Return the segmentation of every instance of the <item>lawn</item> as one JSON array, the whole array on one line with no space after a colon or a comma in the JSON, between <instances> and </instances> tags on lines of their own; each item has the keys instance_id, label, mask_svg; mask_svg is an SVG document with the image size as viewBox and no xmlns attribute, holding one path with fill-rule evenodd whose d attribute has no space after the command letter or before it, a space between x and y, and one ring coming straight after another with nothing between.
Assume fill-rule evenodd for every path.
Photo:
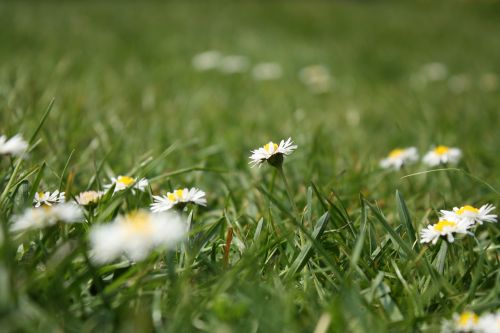
<instances>
[{"instance_id":1,"label":"lawn","mask_svg":"<svg viewBox=\"0 0 500 333\"><path fill-rule=\"evenodd\" d=\"M0 326L4 332L56 332L440 332L445 322L467 310L483 317L500 309L500 231L498 223L487 222L467 229L475 235L457 234L453 243L441 236L436 243L421 243L421 230L438 222L440 211L465 206L500 205L500 1L216 1L138 2L128 1L7 1L0 3L0 135L11 137L19 133L29 144L28 152L20 156L0 155ZM180 204L169 210L190 227L185 239L167 248L161 246L136 259L126 254L101 263L93 259L91 232L137 210L147 215L153 196L192 186L206 192L206 205ZM41 225L20 232L12 226L32 206L35 192L63 190L68 203L87 190L106 191L95 207L82 207L81 223ZM236 73L227 73L217 68L201 72L193 66L193 56L212 49L223 55L242 55L249 66ZM298 147L285 158L282 168L267 163L251 168L250 151L290 137ZM426 165L420 159L437 144L461 149L462 156L458 164ZM421 158L397 170L381 168L379 162L394 149L415 146ZM327 71L328 87L320 92L304 82L301 69L313 65ZM273 80L256 80L251 67L262 62L278 64L281 73ZM148 185L138 190L138 182L122 191L104 186L120 175L148 179Z\"/></svg>"}]
</instances>

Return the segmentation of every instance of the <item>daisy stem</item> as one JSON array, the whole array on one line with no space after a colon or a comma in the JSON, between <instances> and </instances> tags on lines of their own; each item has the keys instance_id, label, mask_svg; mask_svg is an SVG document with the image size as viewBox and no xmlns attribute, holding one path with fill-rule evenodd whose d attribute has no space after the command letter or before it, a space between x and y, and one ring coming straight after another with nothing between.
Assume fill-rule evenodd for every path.
<instances>
[{"instance_id":1,"label":"daisy stem","mask_svg":"<svg viewBox=\"0 0 500 333\"><path fill-rule=\"evenodd\" d=\"M276 168L278 171L278 172L283 180L288 197L289 200L293 210L297 215L298 217L298 210L294 202L292 194L291 189L284 173L283 168L284 167L280 166Z\"/></svg>"}]
</instances>

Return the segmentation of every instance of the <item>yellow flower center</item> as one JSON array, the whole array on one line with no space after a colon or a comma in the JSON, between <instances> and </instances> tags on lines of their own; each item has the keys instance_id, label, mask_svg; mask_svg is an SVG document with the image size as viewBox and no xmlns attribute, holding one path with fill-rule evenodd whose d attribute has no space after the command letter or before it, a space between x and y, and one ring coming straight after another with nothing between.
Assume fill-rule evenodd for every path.
<instances>
[{"instance_id":1,"label":"yellow flower center","mask_svg":"<svg viewBox=\"0 0 500 333\"><path fill-rule=\"evenodd\" d=\"M126 186L128 186L132 185L135 181L135 179L131 177L127 176L119 176L116 181Z\"/></svg>"},{"instance_id":2,"label":"yellow flower center","mask_svg":"<svg viewBox=\"0 0 500 333\"><path fill-rule=\"evenodd\" d=\"M459 215L461 215L466 212L468 212L479 213L479 209L478 209L474 207L469 205L466 205L462 207L456 212Z\"/></svg>"},{"instance_id":3,"label":"yellow flower center","mask_svg":"<svg viewBox=\"0 0 500 333\"><path fill-rule=\"evenodd\" d=\"M152 230L152 226L149 219L149 213L141 211L136 211L129 214L125 217L125 222L124 222L128 232L135 234L149 234Z\"/></svg>"},{"instance_id":4,"label":"yellow flower center","mask_svg":"<svg viewBox=\"0 0 500 333\"><path fill-rule=\"evenodd\" d=\"M268 143L264 145L264 149L268 152L271 152L270 147L271 149L271 145L274 149L273 148L273 153L274 151L275 153L278 148L278 144L271 142Z\"/></svg>"},{"instance_id":5,"label":"yellow flower center","mask_svg":"<svg viewBox=\"0 0 500 333\"><path fill-rule=\"evenodd\" d=\"M391 151L388 156L390 157L388 158L394 158L398 157L403 154L404 150L402 149L395 149Z\"/></svg>"},{"instance_id":6,"label":"yellow flower center","mask_svg":"<svg viewBox=\"0 0 500 333\"><path fill-rule=\"evenodd\" d=\"M184 193L183 189L178 189L171 193L172 192L167 193L167 196L170 201L176 201L183 198L183 193Z\"/></svg>"},{"instance_id":7,"label":"yellow flower center","mask_svg":"<svg viewBox=\"0 0 500 333\"><path fill-rule=\"evenodd\" d=\"M453 227L457 225L455 222L446 220L440 220L434 227L434 229L440 232L442 232L445 227Z\"/></svg>"},{"instance_id":8,"label":"yellow flower center","mask_svg":"<svg viewBox=\"0 0 500 333\"><path fill-rule=\"evenodd\" d=\"M450 149L449 147L441 145L437 146L434 150L435 153L439 155L443 155L447 153Z\"/></svg>"},{"instance_id":9,"label":"yellow flower center","mask_svg":"<svg viewBox=\"0 0 500 333\"><path fill-rule=\"evenodd\" d=\"M461 314L458 320L458 322L459 326L463 327L467 325L470 321L471 322L475 325L478 321L479 320L478 315L472 312L466 311Z\"/></svg>"}]
</instances>

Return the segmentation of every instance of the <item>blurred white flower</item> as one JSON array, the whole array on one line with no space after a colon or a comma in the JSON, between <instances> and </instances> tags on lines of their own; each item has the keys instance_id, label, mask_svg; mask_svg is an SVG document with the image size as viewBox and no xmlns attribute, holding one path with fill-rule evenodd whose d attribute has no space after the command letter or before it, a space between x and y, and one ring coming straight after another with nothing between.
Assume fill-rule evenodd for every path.
<instances>
[{"instance_id":1,"label":"blurred white flower","mask_svg":"<svg viewBox=\"0 0 500 333\"><path fill-rule=\"evenodd\" d=\"M498 311L495 313L489 313L483 314L480 316L479 321L476 326L477 326L477 331L483 333L500 333L500 312Z\"/></svg>"},{"instance_id":2,"label":"blurred white flower","mask_svg":"<svg viewBox=\"0 0 500 333\"><path fill-rule=\"evenodd\" d=\"M423 65L420 69L420 73L429 81L435 81L444 80L448 75L448 69L446 65L442 63L437 62L433 62L431 63L427 63Z\"/></svg>"},{"instance_id":3,"label":"blurred white flower","mask_svg":"<svg viewBox=\"0 0 500 333\"><path fill-rule=\"evenodd\" d=\"M57 190L53 192L39 192L35 193L35 196L33 202L35 206L36 207L40 207L41 205L45 205L50 206L54 204L60 203L64 203L65 201L65 192L59 192L59 190Z\"/></svg>"},{"instance_id":4,"label":"blurred white flower","mask_svg":"<svg viewBox=\"0 0 500 333\"><path fill-rule=\"evenodd\" d=\"M201 71L205 71L210 70L216 68L219 64L222 57L222 55L217 51L213 50L209 50L198 54L193 57L192 62L192 66L197 70Z\"/></svg>"},{"instance_id":5,"label":"blurred white flower","mask_svg":"<svg viewBox=\"0 0 500 333\"><path fill-rule=\"evenodd\" d=\"M304 84L314 93L323 93L329 91L331 88L333 79L332 78L327 67L323 65L311 65L301 69L299 73L299 77Z\"/></svg>"},{"instance_id":6,"label":"blurred white flower","mask_svg":"<svg viewBox=\"0 0 500 333\"><path fill-rule=\"evenodd\" d=\"M266 161L273 166L279 166L282 164L284 155L288 155L292 153L297 147L289 137L287 140L281 140L279 145L271 141L263 146L257 149L252 151L252 155L249 157L251 161L249 163L253 167L257 165L260 166Z\"/></svg>"},{"instance_id":7,"label":"blurred white flower","mask_svg":"<svg viewBox=\"0 0 500 333\"><path fill-rule=\"evenodd\" d=\"M259 63L254 66L252 70L252 75L254 79L259 81L264 80L273 80L277 79L281 77L283 73L281 65L277 63L271 62L267 62L265 63Z\"/></svg>"},{"instance_id":8,"label":"blurred white flower","mask_svg":"<svg viewBox=\"0 0 500 333\"><path fill-rule=\"evenodd\" d=\"M21 135L17 134L9 139L4 135L0 136L0 155L7 155L18 156L22 154L26 151L28 147L28 143L23 139Z\"/></svg>"},{"instance_id":9,"label":"blurred white flower","mask_svg":"<svg viewBox=\"0 0 500 333\"><path fill-rule=\"evenodd\" d=\"M471 225L478 224L482 224L485 222L497 222L497 214L489 214L497 208L489 203L478 208L468 205L463 206L459 208L454 206L453 211L441 210L442 217L445 219L459 220L467 224Z\"/></svg>"},{"instance_id":10,"label":"blurred white flower","mask_svg":"<svg viewBox=\"0 0 500 333\"><path fill-rule=\"evenodd\" d=\"M79 195L75 197L76 202L80 205L83 206L89 206L96 205L101 198L104 194L104 192L100 191L85 191L80 193L79 194Z\"/></svg>"},{"instance_id":11,"label":"blurred white flower","mask_svg":"<svg viewBox=\"0 0 500 333\"><path fill-rule=\"evenodd\" d=\"M461 94L470 89L471 83L470 79L469 79L468 75L464 74L459 74L453 76L449 78L448 83L448 87L451 92L455 94Z\"/></svg>"},{"instance_id":12,"label":"blurred white flower","mask_svg":"<svg viewBox=\"0 0 500 333\"><path fill-rule=\"evenodd\" d=\"M172 212L152 213L143 210L139 210L126 215L117 217L113 222L105 224L94 225L90 231L89 235L91 246L90 258L97 263L104 263L112 261L123 255L134 261L139 261L145 259L153 249L158 247L169 248L174 248L186 238L187 230L187 223L182 219L180 215Z\"/></svg>"},{"instance_id":13,"label":"blurred white flower","mask_svg":"<svg viewBox=\"0 0 500 333\"><path fill-rule=\"evenodd\" d=\"M120 175L120 176L111 178L111 183L104 186L105 189L109 189L114 183L115 185L114 192L122 191L132 186L132 193L135 193L134 188L140 191L144 191L149 184L147 179L143 178L139 179L128 176L124 176Z\"/></svg>"},{"instance_id":14,"label":"blurred white flower","mask_svg":"<svg viewBox=\"0 0 500 333\"><path fill-rule=\"evenodd\" d=\"M249 61L247 57L240 55L229 55L222 57L219 62L218 67L221 72L228 74L240 73L244 72L248 69L249 65Z\"/></svg>"},{"instance_id":15,"label":"blurred white flower","mask_svg":"<svg viewBox=\"0 0 500 333\"><path fill-rule=\"evenodd\" d=\"M203 206L206 206L207 203L205 195L205 192L199 189L195 188L189 189L185 188L183 189L178 189L172 192L168 192L166 195L160 196L153 196L153 204L151 204L151 210L154 212L160 212L168 210L176 206L182 207L188 203L192 203Z\"/></svg>"},{"instance_id":16,"label":"blurred white flower","mask_svg":"<svg viewBox=\"0 0 500 333\"><path fill-rule=\"evenodd\" d=\"M485 73L480 76L479 83L480 88L485 91L492 92L490 91L495 91L498 87L498 78L496 74L494 73Z\"/></svg>"},{"instance_id":17,"label":"blurred white flower","mask_svg":"<svg viewBox=\"0 0 500 333\"><path fill-rule=\"evenodd\" d=\"M421 243L427 243L432 242L432 244L436 244L438 240L441 236L445 237L449 243L454 242L454 235L452 235L456 233L465 234L471 234L468 230L470 225L461 221L453 221L441 219L436 224L427 226L428 227L421 231Z\"/></svg>"},{"instance_id":18,"label":"blurred white flower","mask_svg":"<svg viewBox=\"0 0 500 333\"><path fill-rule=\"evenodd\" d=\"M419 157L417 149L414 147L410 147L402 149L398 148L391 151L388 156L380 161L380 166L383 168L390 168L398 170L404 165L412 164L417 161Z\"/></svg>"},{"instance_id":19,"label":"blurred white flower","mask_svg":"<svg viewBox=\"0 0 500 333\"><path fill-rule=\"evenodd\" d=\"M448 146L439 145L427 153L423 158L424 163L430 166L436 166L442 164L449 164L454 165L458 163L462 155L461 150L457 148L447 147Z\"/></svg>"},{"instance_id":20,"label":"blurred white flower","mask_svg":"<svg viewBox=\"0 0 500 333\"><path fill-rule=\"evenodd\" d=\"M28 208L20 215L14 217L10 230L14 232L30 229L36 229L43 228L54 225L58 222L70 223L83 222L83 213L77 205L69 203L62 203L54 206L44 206L36 208Z\"/></svg>"}]
</instances>

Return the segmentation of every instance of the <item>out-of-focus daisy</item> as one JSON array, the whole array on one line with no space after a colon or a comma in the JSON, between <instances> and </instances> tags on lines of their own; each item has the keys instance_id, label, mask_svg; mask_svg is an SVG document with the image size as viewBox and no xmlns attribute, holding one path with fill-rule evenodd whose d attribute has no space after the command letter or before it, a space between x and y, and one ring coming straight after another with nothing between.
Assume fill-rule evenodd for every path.
<instances>
[{"instance_id":1,"label":"out-of-focus daisy","mask_svg":"<svg viewBox=\"0 0 500 333\"><path fill-rule=\"evenodd\" d=\"M498 88L498 80L499 82L497 75L494 73L485 73L480 76L479 81L479 85L482 90L487 91L489 92L494 91Z\"/></svg>"},{"instance_id":2,"label":"out-of-focus daisy","mask_svg":"<svg viewBox=\"0 0 500 333\"><path fill-rule=\"evenodd\" d=\"M500 312L497 311L496 313L490 313L482 314L479 319L479 321L477 324L477 330L478 332L487 333L500 333Z\"/></svg>"},{"instance_id":3,"label":"out-of-focus daisy","mask_svg":"<svg viewBox=\"0 0 500 333\"><path fill-rule=\"evenodd\" d=\"M109 189L114 183L115 185L114 192L122 191L132 186L132 193L135 193L134 188L140 191L144 191L149 184L147 179L143 178L139 179L128 176L119 175L121 176L111 178L111 184L104 185L104 188Z\"/></svg>"},{"instance_id":4,"label":"out-of-focus daisy","mask_svg":"<svg viewBox=\"0 0 500 333\"><path fill-rule=\"evenodd\" d=\"M420 73L429 81L436 81L443 80L447 77L448 73L448 69L446 65L442 63L436 62L431 62L433 63L428 63L423 65L420 69Z\"/></svg>"},{"instance_id":5,"label":"out-of-focus daisy","mask_svg":"<svg viewBox=\"0 0 500 333\"><path fill-rule=\"evenodd\" d=\"M82 192L77 196L75 198L76 201L79 205L84 206L91 206L96 205L101 198L104 194L104 192L100 191L84 191L86 192Z\"/></svg>"},{"instance_id":6,"label":"out-of-focus daisy","mask_svg":"<svg viewBox=\"0 0 500 333\"><path fill-rule=\"evenodd\" d=\"M297 147L293 142L291 138L286 139L288 140L281 140L279 145L271 141L262 147L252 151L252 155L249 157L251 161L249 163L253 167L257 165L260 167L266 161L273 166L278 167L282 165L284 157L284 155L288 155L292 153Z\"/></svg>"},{"instance_id":7,"label":"out-of-focus daisy","mask_svg":"<svg viewBox=\"0 0 500 333\"><path fill-rule=\"evenodd\" d=\"M444 219L460 220L467 224L471 225L478 224L483 224L483 222L497 222L497 214L489 214L497 208L490 204L486 204L478 208L468 205L463 206L459 208L455 206L452 211L442 210L441 209L441 213Z\"/></svg>"},{"instance_id":8,"label":"out-of-focus daisy","mask_svg":"<svg viewBox=\"0 0 500 333\"><path fill-rule=\"evenodd\" d=\"M332 78L327 67L323 65L312 65L302 68L299 73L299 77L304 84L314 93L322 93L326 92L331 89L332 82Z\"/></svg>"},{"instance_id":9,"label":"out-of-focus daisy","mask_svg":"<svg viewBox=\"0 0 500 333\"><path fill-rule=\"evenodd\" d=\"M449 78L448 83L448 87L451 92L455 94L461 94L470 89L471 85L471 81L468 75L466 74L458 74Z\"/></svg>"},{"instance_id":10,"label":"out-of-focus daisy","mask_svg":"<svg viewBox=\"0 0 500 333\"><path fill-rule=\"evenodd\" d=\"M383 168L392 168L398 170L404 165L410 164L416 162L419 157L416 147L410 147L408 148L402 148L404 149L399 148L392 150L388 155L388 156L380 161L380 166Z\"/></svg>"},{"instance_id":11,"label":"out-of-focus daisy","mask_svg":"<svg viewBox=\"0 0 500 333\"><path fill-rule=\"evenodd\" d=\"M9 139L4 135L0 136L0 155L7 155L18 156L22 154L26 151L28 147L28 143L23 139L21 135L17 134Z\"/></svg>"},{"instance_id":12,"label":"out-of-focus daisy","mask_svg":"<svg viewBox=\"0 0 500 333\"><path fill-rule=\"evenodd\" d=\"M166 195L160 196L153 196L153 204L151 204L151 210L154 212L160 212L168 210L176 206L182 209L187 203L192 203L203 206L206 206L207 203L205 195L205 192L199 189L195 188L188 189L184 188L185 189L178 189L172 192L168 192Z\"/></svg>"},{"instance_id":13,"label":"out-of-focus daisy","mask_svg":"<svg viewBox=\"0 0 500 333\"><path fill-rule=\"evenodd\" d=\"M221 53L217 51L213 50L209 50L198 54L193 57L192 62L193 67L197 70L201 71L205 71L213 69L217 67L222 57Z\"/></svg>"},{"instance_id":14,"label":"out-of-focus daisy","mask_svg":"<svg viewBox=\"0 0 500 333\"><path fill-rule=\"evenodd\" d=\"M436 244L438 240L441 236L445 237L449 243L454 242L454 233L466 234L470 234L469 230L468 232L469 225L461 221L454 221L442 219L438 221L438 223L429 226L421 231L421 243L427 243L432 242L432 244Z\"/></svg>"},{"instance_id":15,"label":"out-of-focus daisy","mask_svg":"<svg viewBox=\"0 0 500 333\"><path fill-rule=\"evenodd\" d=\"M244 56L240 55L228 55L221 58L218 64L218 69L222 72L228 74L240 73L245 72L248 68L250 64L248 58Z\"/></svg>"},{"instance_id":16,"label":"out-of-focus daisy","mask_svg":"<svg viewBox=\"0 0 500 333\"><path fill-rule=\"evenodd\" d=\"M134 261L139 261L147 257L152 250L158 247L173 248L179 243L185 239L187 231L187 225L180 215L172 212L152 213L143 210L139 210L124 216L119 216L112 223L96 225L90 230L91 258L95 263L106 263L114 260L122 255L124 255Z\"/></svg>"},{"instance_id":17,"label":"out-of-focus daisy","mask_svg":"<svg viewBox=\"0 0 500 333\"><path fill-rule=\"evenodd\" d=\"M462 155L461 150L457 148L445 146L443 145L439 145L424 155L423 160L424 163L430 166L436 166L442 164L449 164L453 165L458 163Z\"/></svg>"},{"instance_id":18,"label":"out-of-focus daisy","mask_svg":"<svg viewBox=\"0 0 500 333\"><path fill-rule=\"evenodd\" d=\"M54 206L44 206L37 208L28 208L20 215L14 217L10 230L14 232L30 229L39 229L54 225L58 222L70 223L83 222L83 213L77 205L69 203L62 203Z\"/></svg>"},{"instance_id":19,"label":"out-of-focus daisy","mask_svg":"<svg viewBox=\"0 0 500 333\"><path fill-rule=\"evenodd\" d=\"M277 63L271 62L267 62L265 63L259 63L254 66L252 70L252 75L254 79L259 81L266 80L273 80L277 79L281 77L283 72L281 66Z\"/></svg>"},{"instance_id":20,"label":"out-of-focus daisy","mask_svg":"<svg viewBox=\"0 0 500 333\"><path fill-rule=\"evenodd\" d=\"M65 201L65 192L59 192L59 190L57 190L53 192L39 192L35 193L35 196L33 202L35 206L35 207L39 207L43 205L51 206L54 204L60 203L64 203Z\"/></svg>"}]
</instances>

